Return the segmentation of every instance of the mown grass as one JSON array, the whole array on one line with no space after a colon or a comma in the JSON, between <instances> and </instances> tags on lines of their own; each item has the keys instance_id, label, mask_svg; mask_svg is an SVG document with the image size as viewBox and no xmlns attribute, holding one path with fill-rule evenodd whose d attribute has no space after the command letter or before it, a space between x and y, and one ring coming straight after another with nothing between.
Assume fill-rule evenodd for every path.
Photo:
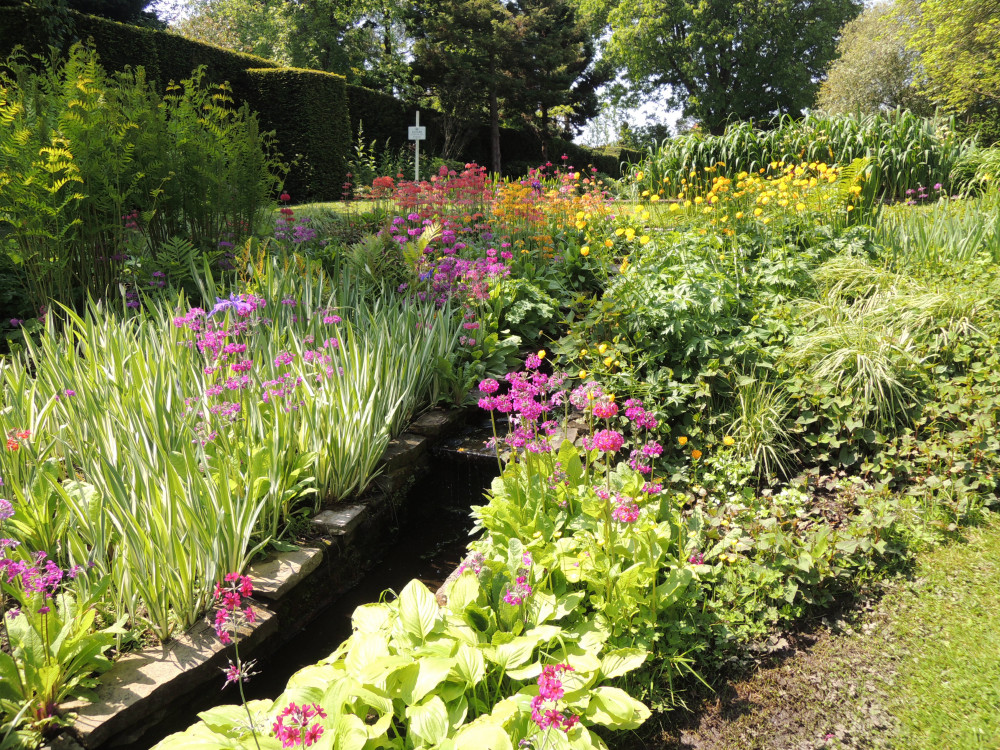
<instances>
[{"instance_id":1,"label":"mown grass","mask_svg":"<svg viewBox=\"0 0 1000 750\"><path fill-rule=\"evenodd\" d=\"M1000 520L994 516L988 523L968 531L963 541L930 550L920 556L918 576L902 595L891 623L903 656L899 664L896 696L892 710L899 722L898 748L950 748L957 750L1000 747L1000 580Z\"/></svg>"}]
</instances>

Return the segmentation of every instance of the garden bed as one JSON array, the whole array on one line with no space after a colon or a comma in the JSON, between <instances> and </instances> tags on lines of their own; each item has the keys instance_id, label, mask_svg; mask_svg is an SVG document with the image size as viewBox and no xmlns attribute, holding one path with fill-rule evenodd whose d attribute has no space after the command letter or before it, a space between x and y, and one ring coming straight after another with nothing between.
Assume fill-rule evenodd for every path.
<instances>
[{"instance_id":1,"label":"garden bed","mask_svg":"<svg viewBox=\"0 0 1000 750\"><path fill-rule=\"evenodd\" d=\"M426 486L416 493L412 488L434 470L436 488L446 486L449 469L441 458L432 458L432 450L465 428L467 411L434 409L418 417L403 434L391 441L380 464L380 473L376 481L380 488L354 501L348 501L323 510L314 517L306 546L285 552L275 552L250 566L248 573L254 581L254 609L257 621L240 636L246 656L262 662L308 628L318 613L334 604L382 559L399 538L406 535L407 521L416 511L412 504L428 500ZM100 677L94 701L66 704L63 709L77 716L68 736L88 749L150 746L147 736L160 736L191 721L177 718L190 705L203 703L204 689L213 690L220 683L226 652L208 618L163 645L123 655L110 670ZM69 740L65 738L50 743L54 749Z\"/></svg>"}]
</instances>

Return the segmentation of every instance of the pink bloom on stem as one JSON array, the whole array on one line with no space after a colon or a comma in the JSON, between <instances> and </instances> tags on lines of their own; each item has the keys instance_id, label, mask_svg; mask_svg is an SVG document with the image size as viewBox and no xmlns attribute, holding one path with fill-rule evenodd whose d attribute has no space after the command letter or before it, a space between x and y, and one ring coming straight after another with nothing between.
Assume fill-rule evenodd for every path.
<instances>
[{"instance_id":1,"label":"pink bloom on stem","mask_svg":"<svg viewBox=\"0 0 1000 750\"><path fill-rule=\"evenodd\" d=\"M299 747L308 747L316 743L324 730L321 723L312 721L314 717L326 718L326 712L317 704L304 704L300 707L293 702L279 715L271 727L275 736L282 744L282 748Z\"/></svg>"}]
</instances>

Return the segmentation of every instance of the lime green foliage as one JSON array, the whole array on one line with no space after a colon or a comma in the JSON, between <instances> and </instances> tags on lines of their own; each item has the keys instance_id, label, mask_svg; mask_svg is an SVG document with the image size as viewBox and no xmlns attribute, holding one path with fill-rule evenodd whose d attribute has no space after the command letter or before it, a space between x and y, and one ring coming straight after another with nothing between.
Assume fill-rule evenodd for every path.
<instances>
[{"instance_id":1,"label":"lime green foliage","mask_svg":"<svg viewBox=\"0 0 1000 750\"><path fill-rule=\"evenodd\" d=\"M79 307L90 294L101 296L124 278L126 256L132 256L133 265L155 271L159 246L176 236L188 240L202 254L216 254L220 241L239 242L262 223L283 169L271 153L270 141L246 108L234 109L227 88L205 86L201 71L159 97L147 82L142 70L108 77L92 52L77 46L66 62L35 75L24 59L12 58L0 79L3 100L0 104L0 222L17 228L5 237L3 249L20 270L23 284L36 310L56 300Z\"/></svg>"},{"instance_id":2,"label":"lime green foliage","mask_svg":"<svg viewBox=\"0 0 1000 750\"><path fill-rule=\"evenodd\" d=\"M893 604L895 613L891 627L895 635L889 646L902 649L907 656L899 661L892 712L899 719L899 744L911 748L991 748L1000 743L1000 689L995 676L1000 668L1000 636L991 621L1000 604L1000 527L994 516L985 526L967 531L967 538L920 556L916 580Z\"/></svg>"},{"instance_id":3,"label":"lime green foliage","mask_svg":"<svg viewBox=\"0 0 1000 750\"><path fill-rule=\"evenodd\" d=\"M645 653L608 649L608 632L582 619L578 597L560 601L550 596L541 597L528 625L512 632L496 602L495 586L481 585L471 569L450 586L447 608L442 608L423 584L412 580L393 602L361 606L353 614L354 634L326 659L295 674L277 700L249 703L258 731L267 734L276 716L290 704L316 704L325 711L323 747L332 747L332 739L345 746L361 747L368 743L403 750L432 746L450 750L513 750L523 738L544 746L598 750L607 747L592 727L633 730L647 718L650 710L620 689L604 684L640 666ZM240 706L224 706L202 713L198 724L157 744L155 749L188 748L196 743L237 749L255 747ZM544 732L531 722L531 699L539 693L536 680L545 665L568 664L574 669L561 675L564 692L559 708L581 717L581 723L565 735L559 730ZM261 747L279 747L276 739L261 739Z\"/></svg>"},{"instance_id":4,"label":"lime green foliage","mask_svg":"<svg viewBox=\"0 0 1000 750\"><path fill-rule=\"evenodd\" d=\"M845 166L859 158L869 157L880 195L903 200L908 191L941 183L947 191L950 187L949 175L954 164L973 143L956 135L957 123L952 119L926 119L905 109L859 117L808 115L800 120L784 116L772 130L758 130L749 121L730 125L723 136L710 136L694 133L664 141L659 148L650 150L644 163L634 168L644 172L643 186L655 193L668 185L673 192L691 170L720 167L723 174L734 175L740 171L755 172L773 162L821 162Z\"/></svg>"}]
</instances>

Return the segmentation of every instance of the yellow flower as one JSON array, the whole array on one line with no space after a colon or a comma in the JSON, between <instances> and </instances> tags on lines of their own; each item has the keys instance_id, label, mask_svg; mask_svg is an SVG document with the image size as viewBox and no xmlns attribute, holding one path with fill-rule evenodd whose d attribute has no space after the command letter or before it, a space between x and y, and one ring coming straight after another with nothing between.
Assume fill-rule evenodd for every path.
<instances>
[{"instance_id":1,"label":"yellow flower","mask_svg":"<svg viewBox=\"0 0 1000 750\"><path fill-rule=\"evenodd\" d=\"M607 345L603 343L598 346L598 352L603 355L606 351L607 349Z\"/></svg>"},{"instance_id":2,"label":"yellow flower","mask_svg":"<svg viewBox=\"0 0 1000 750\"><path fill-rule=\"evenodd\" d=\"M753 213L755 217L759 217L763 212L763 210L759 208L756 208Z\"/></svg>"},{"instance_id":3,"label":"yellow flower","mask_svg":"<svg viewBox=\"0 0 1000 750\"><path fill-rule=\"evenodd\" d=\"M584 379L587 375L587 371L583 369L581 369L578 374L578 375L580 379Z\"/></svg>"},{"instance_id":4,"label":"yellow flower","mask_svg":"<svg viewBox=\"0 0 1000 750\"><path fill-rule=\"evenodd\" d=\"M604 359L604 365L607 367L611 367L612 363L613 365L614 360L613 356L609 356Z\"/></svg>"},{"instance_id":5,"label":"yellow flower","mask_svg":"<svg viewBox=\"0 0 1000 750\"><path fill-rule=\"evenodd\" d=\"M607 239L606 241L605 239L604 245L609 248L613 247L613 242L611 239Z\"/></svg>"},{"instance_id":6,"label":"yellow flower","mask_svg":"<svg viewBox=\"0 0 1000 750\"><path fill-rule=\"evenodd\" d=\"M696 449L692 450L691 455L692 459L697 460L701 458L703 454L700 450Z\"/></svg>"},{"instance_id":7,"label":"yellow flower","mask_svg":"<svg viewBox=\"0 0 1000 750\"><path fill-rule=\"evenodd\" d=\"M723 437L723 444L727 446L731 446L734 445L735 441L731 436L727 435Z\"/></svg>"},{"instance_id":8,"label":"yellow flower","mask_svg":"<svg viewBox=\"0 0 1000 750\"><path fill-rule=\"evenodd\" d=\"M643 245L647 244L650 240L650 236L648 235L644 235L640 237L640 244Z\"/></svg>"},{"instance_id":9,"label":"yellow flower","mask_svg":"<svg viewBox=\"0 0 1000 750\"><path fill-rule=\"evenodd\" d=\"M590 250L589 246L583 246L580 251L581 256L586 256L589 254Z\"/></svg>"},{"instance_id":10,"label":"yellow flower","mask_svg":"<svg viewBox=\"0 0 1000 750\"><path fill-rule=\"evenodd\" d=\"M616 236L620 236L626 231L622 228L620 227L615 230L615 234Z\"/></svg>"},{"instance_id":11,"label":"yellow flower","mask_svg":"<svg viewBox=\"0 0 1000 750\"><path fill-rule=\"evenodd\" d=\"M588 353L588 349L585 348L581 350L580 355L582 357L586 356Z\"/></svg>"},{"instance_id":12,"label":"yellow flower","mask_svg":"<svg viewBox=\"0 0 1000 750\"><path fill-rule=\"evenodd\" d=\"M544 359L546 355L546 351L544 349L537 351L537 355L539 359Z\"/></svg>"},{"instance_id":13,"label":"yellow flower","mask_svg":"<svg viewBox=\"0 0 1000 750\"><path fill-rule=\"evenodd\" d=\"M678 440L679 445L683 446L688 442L688 438L685 436L680 436L679 435Z\"/></svg>"},{"instance_id":14,"label":"yellow flower","mask_svg":"<svg viewBox=\"0 0 1000 750\"><path fill-rule=\"evenodd\" d=\"M805 210L806 206L804 203L800 202L796 204L796 210L800 212Z\"/></svg>"},{"instance_id":15,"label":"yellow flower","mask_svg":"<svg viewBox=\"0 0 1000 750\"><path fill-rule=\"evenodd\" d=\"M735 217L738 220L743 218L744 214L742 211L738 211L740 212L736 212Z\"/></svg>"}]
</instances>

